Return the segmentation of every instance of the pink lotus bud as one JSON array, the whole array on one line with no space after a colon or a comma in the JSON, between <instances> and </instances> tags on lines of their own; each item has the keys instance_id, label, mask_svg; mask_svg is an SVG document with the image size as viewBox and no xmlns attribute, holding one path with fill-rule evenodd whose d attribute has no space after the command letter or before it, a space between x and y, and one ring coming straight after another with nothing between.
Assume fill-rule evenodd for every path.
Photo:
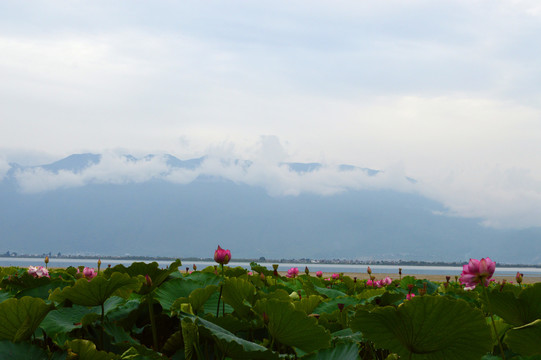
<instances>
[{"instance_id":1,"label":"pink lotus bud","mask_svg":"<svg viewBox=\"0 0 541 360\"><path fill-rule=\"evenodd\" d=\"M218 263L222 265L224 265L228 264L231 259L231 254L230 250L222 249L219 245L217 249L215 252L214 256L214 260Z\"/></svg>"},{"instance_id":2,"label":"pink lotus bud","mask_svg":"<svg viewBox=\"0 0 541 360\"><path fill-rule=\"evenodd\" d=\"M146 282L146 286L151 287L152 287L152 280L148 274L145 275Z\"/></svg>"},{"instance_id":3,"label":"pink lotus bud","mask_svg":"<svg viewBox=\"0 0 541 360\"><path fill-rule=\"evenodd\" d=\"M321 271L317 271L316 274L317 277L321 278L323 276L323 272Z\"/></svg>"},{"instance_id":4,"label":"pink lotus bud","mask_svg":"<svg viewBox=\"0 0 541 360\"><path fill-rule=\"evenodd\" d=\"M415 294L411 293L408 293L406 296L406 300L411 300L414 296L415 298Z\"/></svg>"},{"instance_id":5,"label":"pink lotus bud","mask_svg":"<svg viewBox=\"0 0 541 360\"><path fill-rule=\"evenodd\" d=\"M192 267L195 272L197 269L197 268L196 264L193 264L193 267Z\"/></svg>"},{"instance_id":6,"label":"pink lotus bud","mask_svg":"<svg viewBox=\"0 0 541 360\"><path fill-rule=\"evenodd\" d=\"M332 279L335 280L337 280L340 276L339 274L335 273L332 274Z\"/></svg>"},{"instance_id":7,"label":"pink lotus bud","mask_svg":"<svg viewBox=\"0 0 541 360\"><path fill-rule=\"evenodd\" d=\"M367 268L367 272L370 276L372 273L372 271L369 265Z\"/></svg>"},{"instance_id":8,"label":"pink lotus bud","mask_svg":"<svg viewBox=\"0 0 541 360\"><path fill-rule=\"evenodd\" d=\"M516 281L519 285L521 284L523 280L523 276L525 275L521 274L523 273L517 272L516 277Z\"/></svg>"}]
</instances>

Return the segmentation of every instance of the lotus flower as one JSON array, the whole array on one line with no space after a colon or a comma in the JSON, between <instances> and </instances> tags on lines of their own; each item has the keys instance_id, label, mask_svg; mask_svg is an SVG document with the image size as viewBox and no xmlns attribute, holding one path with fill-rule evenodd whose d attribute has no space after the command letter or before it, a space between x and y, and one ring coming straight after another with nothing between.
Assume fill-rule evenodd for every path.
<instances>
[{"instance_id":1,"label":"lotus flower","mask_svg":"<svg viewBox=\"0 0 541 360\"><path fill-rule=\"evenodd\" d=\"M299 269L296 267L292 267L294 268L290 268L287 272L286 277L291 278L295 278L299 273Z\"/></svg>"},{"instance_id":2,"label":"lotus flower","mask_svg":"<svg viewBox=\"0 0 541 360\"><path fill-rule=\"evenodd\" d=\"M523 280L523 275L524 277L523 273L517 272L516 276L516 280L519 285L521 284Z\"/></svg>"},{"instance_id":3,"label":"lotus flower","mask_svg":"<svg viewBox=\"0 0 541 360\"><path fill-rule=\"evenodd\" d=\"M382 280L380 282L382 286L391 285L392 283L392 279L388 276L386 277Z\"/></svg>"},{"instance_id":4,"label":"lotus flower","mask_svg":"<svg viewBox=\"0 0 541 360\"><path fill-rule=\"evenodd\" d=\"M406 294L406 300L411 300L414 296L415 298L415 294L411 293L407 293L409 294Z\"/></svg>"},{"instance_id":5,"label":"lotus flower","mask_svg":"<svg viewBox=\"0 0 541 360\"><path fill-rule=\"evenodd\" d=\"M41 266L36 267L32 266L29 266L28 270L28 274L36 278L46 277L50 277L50 276L47 269Z\"/></svg>"},{"instance_id":6,"label":"lotus flower","mask_svg":"<svg viewBox=\"0 0 541 360\"><path fill-rule=\"evenodd\" d=\"M340 276L340 274L334 273L332 275L332 279L335 280L337 280Z\"/></svg>"},{"instance_id":7,"label":"lotus flower","mask_svg":"<svg viewBox=\"0 0 541 360\"><path fill-rule=\"evenodd\" d=\"M231 254L230 250L222 249L219 245L217 249L215 252L214 256L214 260L218 263L222 265L224 265L228 264L231 259Z\"/></svg>"},{"instance_id":8,"label":"lotus flower","mask_svg":"<svg viewBox=\"0 0 541 360\"><path fill-rule=\"evenodd\" d=\"M93 269L95 268L84 267L83 272L82 272L84 277L90 280L96 276L97 274L97 272Z\"/></svg>"},{"instance_id":9,"label":"lotus flower","mask_svg":"<svg viewBox=\"0 0 541 360\"><path fill-rule=\"evenodd\" d=\"M317 277L321 278L323 274L323 272L321 271L317 271L316 274Z\"/></svg>"},{"instance_id":10,"label":"lotus flower","mask_svg":"<svg viewBox=\"0 0 541 360\"><path fill-rule=\"evenodd\" d=\"M486 287L489 283L489 281L493 274L494 274L496 263L487 257L480 260L474 259L470 259L469 263L463 266L463 270L460 278L460 282L468 288L475 288L476 285L481 284Z\"/></svg>"}]
</instances>

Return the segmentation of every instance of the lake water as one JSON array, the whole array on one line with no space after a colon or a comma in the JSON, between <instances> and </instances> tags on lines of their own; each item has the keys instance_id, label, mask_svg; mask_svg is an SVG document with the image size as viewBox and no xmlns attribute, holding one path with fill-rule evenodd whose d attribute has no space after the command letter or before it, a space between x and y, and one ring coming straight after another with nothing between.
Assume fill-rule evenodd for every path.
<instances>
[{"instance_id":1,"label":"lake water","mask_svg":"<svg viewBox=\"0 0 541 360\"><path fill-rule=\"evenodd\" d=\"M398 274L398 267L402 268L402 275L414 274L455 275L460 275L462 271L462 267L447 266L426 266L398 265L370 265L373 273L394 273ZM279 263L278 271L286 271L292 267L298 267L302 274L306 265L313 274L317 271L340 273L340 272L366 274L367 265L337 264L325 264L313 263L307 264ZM53 267L84 266L97 268L97 263L98 259L81 259L51 258L48 266ZM0 257L0 266L16 266L23 267L44 265L43 259L39 258ZM500 267L496 267L495 275L513 275L520 271L526 276L541 276L541 268L513 267ZM194 261L183 261L182 270L189 266L191 271L193 263L198 269L202 269L208 266L215 266L216 262ZM106 259L102 261L102 269L106 269L108 265L114 266L118 264L129 266L134 260L110 259ZM250 268L249 263L243 262L230 262L228 266L235 267L239 266L248 269ZM158 261L159 267L168 267L172 261ZM265 266L272 271L272 263L261 263L260 265ZM144 261L148 263L153 261Z\"/></svg>"}]
</instances>

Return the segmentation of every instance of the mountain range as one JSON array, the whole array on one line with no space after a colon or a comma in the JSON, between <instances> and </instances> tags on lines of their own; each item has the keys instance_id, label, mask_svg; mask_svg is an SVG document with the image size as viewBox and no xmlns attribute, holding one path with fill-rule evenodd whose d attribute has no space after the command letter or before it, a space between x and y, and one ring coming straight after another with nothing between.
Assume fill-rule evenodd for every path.
<instances>
[{"instance_id":1,"label":"mountain range","mask_svg":"<svg viewBox=\"0 0 541 360\"><path fill-rule=\"evenodd\" d=\"M37 166L23 166L12 163L0 183L0 252L39 253L170 256L179 257L212 257L217 245L230 249L234 258L323 259L459 261L490 256L494 260L504 263L541 264L541 227L521 230L489 228L481 225L482 220L449 216L444 205L420 195L414 191L401 191L384 188L350 186L331 191L296 191L309 176L316 177L326 171L326 165L315 163L279 163L277 168L297 185L278 192L272 177L264 187L253 181L242 181L237 175L227 176L222 174L235 171L250 178L258 165L251 161L233 160L220 165L227 170L221 173L208 170L209 157L182 160L170 155L148 155L142 158L126 155L108 163L103 154L75 154L55 162ZM380 175L382 171L339 164L332 169L334 178L339 179L353 172L370 180ZM415 187L415 180L408 178L406 182Z\"/></svg>"}]
</instances>

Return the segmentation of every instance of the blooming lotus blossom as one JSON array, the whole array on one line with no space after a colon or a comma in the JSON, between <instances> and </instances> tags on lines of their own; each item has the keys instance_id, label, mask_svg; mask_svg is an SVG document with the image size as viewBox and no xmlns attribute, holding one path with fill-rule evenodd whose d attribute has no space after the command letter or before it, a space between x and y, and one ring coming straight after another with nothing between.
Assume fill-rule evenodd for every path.
<instances>
[{"instance_id":1,"label":"blooming lotus blossom","mask_svg":"<svg viewBox=\"0 0 541 360\"><path fill-rule=\"evenodd\" d=\"M226 249L222 249L219 245L217 249L215 252L214 256L214 260L218 263L222 265L224 265L228 264L231 259L231 254L230 250Z\"/></svg>"},{"instance_id":2,"label":"blooming lotus blossom","mask_svg":"<svg viewBox=\"0 0 541 360\"><path fill-rule=\"evenodd\" d=\"M32 266L29 266L28 270L28 274L36 278L46 277L50 277L48 270L44 267L40 266L36 267Z\"/></svg>"},{"instance_id":3,"label":"blooming lotus blossom","mask_svg":"<svg viewBox=\"0 0 541 360\"><path fill-rule=\"evenodd\" d=\"M340 276L339 274L335 273L332 274L332 279L335 280L337 280Z\"/></svg>"},{"instance_id":4,"label":"blooming lotus blossom","mask_svg":"<svg viewBox=\"0 0 541 360\"><path fill-rule=\"evenodd\" d=\"M85 267L83 270L83 276L89 280L90 280L96 276L97 274L97 273L94 269L94 268Z\"/></svg>"},{"instance_id":5,"label":"blooming lotus blossom","mask_svg":"<svg viewBox=\"0 0 541 360\"><path fill-rule=\"evenodd\" d=\"M476 285L481 284L484 286L488 286L490 279L494 273L495 269L496 263L487 257L480 260L474 259L470 259L469 263L463 266L463 270L460 278L460 282L468 288L475 288Z\"/></svg>"},{"instance_id":6,"label":"blooming lotus blossom","mask_svg":"<svg viewBox=\"0 0 541 360\"><path fill-rule=\"evenodd\" d=\"M299 273L299 269L296 267L292 267L294 268L290 268L287 272L286 277L291 278L295 278Z\"/></svg>"},{"instance_id":7,"label":"blooming lotus blossom","mask_svg":"<svg viewBox=\"0 0 541 360\"><path fill-rule=\"evenodd\" d=\"M385 277L382 281L381 279L380 283L382 286L391 285L392 283L392 279L389 276Z\"/></svg>"},{"instance_id":8,"label":"blooming lotus blossom","mask_svg":"<svg viewBox=\"0 0 541 360\"><path fill-rule=\"evenodd\" d=\"M316 274L317 277L321 278L323 274L323 272L321 271L317 271Z\"/></svg>"}]
</instances>

